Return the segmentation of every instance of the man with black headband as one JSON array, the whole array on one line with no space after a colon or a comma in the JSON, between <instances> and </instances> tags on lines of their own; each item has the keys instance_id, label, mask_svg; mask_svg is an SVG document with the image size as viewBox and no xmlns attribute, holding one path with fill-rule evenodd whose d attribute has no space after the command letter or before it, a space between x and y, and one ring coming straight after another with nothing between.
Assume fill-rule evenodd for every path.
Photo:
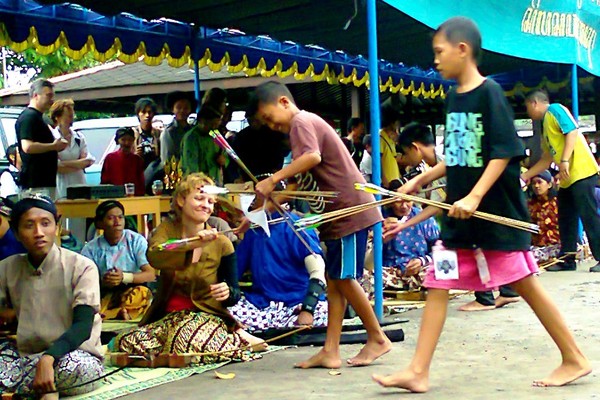
<instances>
[{"instance_id":1,"label":"man with black headband","mask_svg":"<svg viewBox=\"0 0 600 400\"><path fill-rule=\"evenodd\" d=\"M28 253L12 256L0 262L0 319L7 307L14 309L18 323L16 348L11 342L0 343L0 392L36 393L43 399L58 398L58 393L69 395L85 393L95 389L99 382L70 389L79 384L83 384L101 376L103 371L100 341L101 321L98 311L100 303L99 282L97 268L92 261L74 252L58 247L55 243L57 231L57 209L50 198L40 195L23 198L13 207L11 226Z\"/></svg>"},{"instance_id":2,"label":"man with black headband","mask_svg":"<svg viewBox=\"0 0 600 400\"><path fill-rule=\"evenodd\" d=\"M87 257L94 261L98 267L101 278L101 314L104 319L122 319L126 320L135 319L143 315L149 306L152 298L151 290L144 285L155 280L155 274L146 257L148 245L146 239L141 235L125 228L124 206L116 200L107 200L97 206L95 220L96 228L104 230L103 235L99 236L86 244L82 251L82 255Z\"/></svg>"}]
</instances>

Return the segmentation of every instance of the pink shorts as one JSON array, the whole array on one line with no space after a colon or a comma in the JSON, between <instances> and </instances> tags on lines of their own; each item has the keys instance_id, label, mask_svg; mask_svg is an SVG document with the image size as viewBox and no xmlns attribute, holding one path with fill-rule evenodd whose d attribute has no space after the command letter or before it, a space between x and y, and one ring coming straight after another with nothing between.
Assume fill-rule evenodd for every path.
<instances>
[{"instance_id":1,"label":"pink shorts","mask_svg":"<svg viewBox=\"0 0 600 400\"><path fill-rule=\"evenodd\" d=\"M474 250L462 249L457 249L459 275L459 279L451 280L436 280L434 268L431 264L427 271L423 286L427 288L448 290L453 289L480 291L486 291L493 290L503 285L509 284L527 277L538 272L538 266L533 254L529 251L508 251L488 250L484 252L490 274L490 281L485 284L482 283L478 271Z\"/></svg>"}]
</instances>

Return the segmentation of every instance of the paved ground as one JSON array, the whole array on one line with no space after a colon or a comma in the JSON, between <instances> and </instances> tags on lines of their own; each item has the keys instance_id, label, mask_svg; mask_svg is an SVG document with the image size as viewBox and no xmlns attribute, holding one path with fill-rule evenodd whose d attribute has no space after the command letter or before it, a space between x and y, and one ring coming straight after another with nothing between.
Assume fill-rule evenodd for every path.
<instances>
[{"instance_id":1,"label":"paved ground","mask_svg":"<svg viewBox=\"0 0 600 400\"><path fill-rule=\"evenodd\" d=\"M540 278L563 312L581 347L591 361L595 371L577 383L563 388L536 388L529 386L532 380L543 377L559 364L559 355L551 341L527 305L522 302L498 310L474 313L457 312L456 307L472 299L467 296L451 301L447 323L433 365L430 392L422 395L411 395L398 390L384 390L370 380L371 373L390 373L406 365L414 349L422 310L416 310L400 315L411 320L403 325L407 340L395 344L393 351L372 366L361 368L342 368L339 376L329 375L327 370L298 370L292 368L293 363L304 359L316 351L315 347L290 349L266 355L263 359L243 364L231 364L222 368L220 372L235 372L236 376L233 380L219 380L210 372L132 395L127 399L152 400L206 398L247 400L260 399L316 399L337 398L346 400L382 398L387 399L417 396L419 400L440 399L533 400L584 399L600 399L600 274L587 273L590 263L580 266L578 272L545 273ZM343 357L347 358L357 352L360 346L349 345L342 348Z\"/></svg>"}]
</instances>

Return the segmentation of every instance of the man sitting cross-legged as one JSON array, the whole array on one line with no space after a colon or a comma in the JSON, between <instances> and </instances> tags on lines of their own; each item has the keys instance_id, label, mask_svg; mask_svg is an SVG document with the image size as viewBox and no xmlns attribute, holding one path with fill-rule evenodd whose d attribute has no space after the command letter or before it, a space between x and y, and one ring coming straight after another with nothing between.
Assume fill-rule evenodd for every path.
<instances>
[{"instance_id":1,"label":"man sitting cross-legged","mask_svg":"<svg viewBox=\"0 0 600 400\"><path fill-rule=\"evenodd\" d=\"M99 269L101 277L101 290L102 298L101 313L104 319L137 319L143 315L150 305L152 294L149 288L144 285L155 280L155 272L147 260L146 255L148 245L146 239L141 235L125 228L124 206L116 200L107 200L100 204L96 210L95 221L97 228L104 230L104 234L87 243L81 253L95 262Z\"/></svg>"},{"instance_id":2,"label":"man sitting cross-legged","mask_svg":"<svg viewBox=\"0 0 600 400\"><path fill-rule=\"evenodd\" d=\"M0 319L5 320L16 318L18 322L16 347L10 342L0 342L0 392L35 393L43 399L58 398L58 393L69 395L85 393L95 389L101 382L87 383L100 377L103 372L100 344L101 319L99 314L100 298L100 286L97 268L92 261L74 252L58 247L55 243L57 231L57 212L54 203L46 196L34 195L18 202L13 209L11 226L28 253L14 255L0 262Z\"/></svg>"}]
</instances>

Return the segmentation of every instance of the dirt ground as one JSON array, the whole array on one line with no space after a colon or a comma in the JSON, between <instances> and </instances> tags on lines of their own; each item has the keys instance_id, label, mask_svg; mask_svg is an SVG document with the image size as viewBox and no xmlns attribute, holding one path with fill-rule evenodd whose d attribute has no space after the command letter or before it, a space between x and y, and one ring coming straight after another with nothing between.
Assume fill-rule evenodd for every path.
<instances>
[{"instance_id":1,"label":"dirt ground","mask_svg":"<svg viewBox=\"0 0 600 400\"><path fill-rule=\"evenodd\" d=\"M404 367L409 361L415 346L422 309L400 314L400 318L408 318L410 322L402 324L406 337L405 341L394 344L393 350L372 366L360 368L342 367L340 376L331 376L328 370L300 370L292 368L293 364L312 355L318 349L309 347L289 349L269 354L262 359L250 363L226 365L219 371L225 373L234 372L237 376L231 380L218 380L212 371L132 395L126 398L140 400L190 399L194 398L247 400L256 399L318 399L335 398L344 399L405 398L416 396L421 400L438 399L505 399L517 400L600 399L600 275L587 272L591 263L585 263L575 272L543 273L540 279L559 306L583 351L591 361L594 368L592 374L569 386L558 388L536 388L530 386L533 380L547 375L560 362L559 354L551 340L524 301L503 308L484 312L467 313L456 311L457 307L473 298L467 295L451 301L448 319L433 362L430 392L420 395L413 395L402 391L381 388L369 379L372 373L389 373ZM342 358L351 357L360 349L360 345L347 345L342 347Z\"/></svg>"}]
</instances>

